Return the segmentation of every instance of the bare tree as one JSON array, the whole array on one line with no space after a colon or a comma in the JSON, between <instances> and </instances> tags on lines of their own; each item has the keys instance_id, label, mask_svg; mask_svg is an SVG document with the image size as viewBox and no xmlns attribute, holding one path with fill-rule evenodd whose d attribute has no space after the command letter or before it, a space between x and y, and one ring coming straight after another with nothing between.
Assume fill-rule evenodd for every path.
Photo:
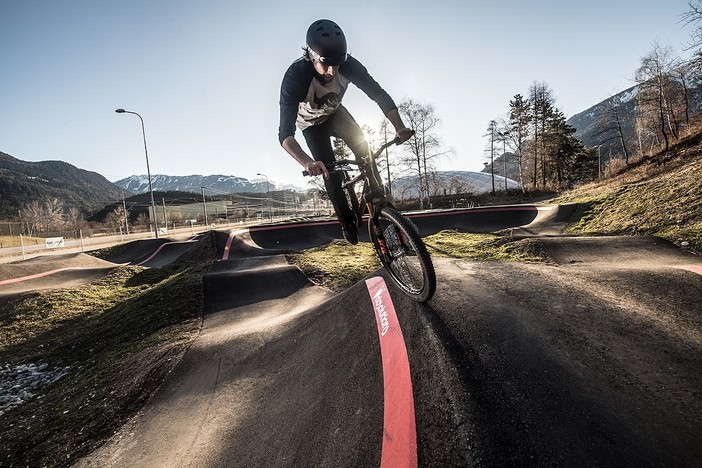
<instances>
[{"instance_id":1,"label":"bare tree","mask_svg":"<svg viewBox=\"0 0 702 468\"><path fill-rule=\"evenodd\" d=\"M690 0L688 3L689 10L680 15L682 22L687 25L693 26L693 31L691 34L691 42L688 49L694 50L689 64L699 73L702 69L702 0Z\"/></svg>"},{"instance_id":2,"label":"bare tree","mask_svg":"<svg viewBox=\"0 0 702 468\"><path fill-rule=\"evenodd\" d=\"M140 213L137 217L136 221L136 225L140 226L144 228L148 229L150 225L150 221L148 215L144 213ZM204 220L204 215L203 218Z\"/></svg>"},{"instance_id":3,"label":"bare tree","mask_svg":"<svg viewBox=\"0 0 702 468\"><path fill-rule=\"evenodd\" d=\"M386 180L388 195L392 197L392 180L398 176L397 162L391 159L391 154L396 154L386 148L384 154L380 155L377 161L378 167L381 174ZM377 134L380 141L374 141L371 143L374 148L387 141L393 138L395 134L394 129L390 128L390 122L385 118L380 124L379 129L377 133L371 130L367 131L371 137Z\"/></svg>"},{"instance_id":4,"label":"bare tree","mask_svg":"<svg viewBox=\"0 0 702 468\"><path fill-rule=\"evenodd\" d=\"M74 207L72 207L67 210L65 215L66 219L66 223L73 229L78 229L84 220L84 218L80 210Z\"/></svg>"},{"instance_id":5,"label":"bare tree","mask_svg":"<svg viewBox=\"0 0 702 468\"><path fill-rule=\"evenodd\" d=\"M23 205L21 211L20 209L22 221L26 223L29 235L36 235L43 230L44 212L42 205L38 200L36 200Z\"/></svg>"},{"instance_id":6,"label":"bare tree","mask_svg":"<svg viewBox=\"0 0 702 468\"><path fill-rule=\"evenodd\" d=\"M54 229L60 229L63 224L64 220L63 218L64 206L62 201L56 198L45 199L43 205L46 222L47 230Z\"/></svg>"},{"instance_id":7,"label":"bare tree","mask_svg":"<svg viewBox=\"0 0 702 468\"><path fill-rule=\"evenodd\" d=\"M677 124L670 101L673 81L671 75L676 59L670 46L663 46L656 40L651 50L642 57L640 67L636 70L635 79L639 87L637 98L644 112L648 111L653 112L657 115L658 127L665 144L665 151L669 151L671 139L677 139Z\"/></svg>"},{"instance_id":8,"label":"bare tree","mask_svg":"<svg viewBox=\"0 0 702 468\"><path fill-rule=\"evenodd\" d=\"M491 192L494 196L495 192L495 176L494 161L495 145L498 135L497 120L491 120L488 125L487 132L484 136L489 137L489 144L486 150L490 156L490 170L492 186Z\"/></svg>"},{"instance_id":9,"label":"bare tree","mask_svg":"<svg viewBox=\"0 0 702 468\"><path fill-rule=\"evenodd\" d=\"M683 110L686 128L690 125L690 101L691 83L694 79L694 72L692 62L681 60L677 60L672 68L672 74L679 87L677 94L677 100L681 103Z\"/></svg>"},{"instance_id":10,"label":"bare tree","mask_svg":"<svg viewBox=\"0 0 702 468\"><path fill-rule=\"evenodd\" d=\"M597 129L596 134L601 140L607 141L615 139L618 140L625 157L625 164L629 163L630 154L626 142L623 126L623 116L621 96L614 96L609 99L603 112L599 115L595 124Z\"/></svg>"},{"instance_id":11,"label":"bare tree","mask_svg":"<svg viewBox=\"0 0 702 468\"><path fill-rule=\"evenodd\" d=\"M420 196L420 208L424 207L425 199L429 199L430 193L429 185L430 181L429 174L435 170L434 164L435 160L450 153L450 151L442 151L442 143L438 133L441 121L437 115L433 105L417 102L411 99L405 99L398 107L405 123L415 130L415 135L405 144L409 151L402 160L410 172L417 176Z\"/></svg>"},{"instance_id":12,"label":"bare tree","mask_svg":"<svg viewBox=\"0 0 702 468\"><path fill-rule=\"evenodd\" d=\"M104 223L111 228L116 229L123 225L122 218L122 212L121 207L116 207L115 209L107 214L105 218Z\"/></svg>"}]
</instances>

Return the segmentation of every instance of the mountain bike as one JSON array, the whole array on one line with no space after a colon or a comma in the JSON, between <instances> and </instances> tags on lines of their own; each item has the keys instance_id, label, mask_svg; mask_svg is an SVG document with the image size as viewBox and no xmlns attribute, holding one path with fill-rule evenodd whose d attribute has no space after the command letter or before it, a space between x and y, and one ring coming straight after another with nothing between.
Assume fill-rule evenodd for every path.
<instances>
[{"instance_id":1,"label":"mountain bike","mask_svg":"<svg viewBox=\"0 0 702 468\"><path fill-rule=\"evenodd\" d=\"M436 287L436 277L434 267L429 253L413 222L395 209L387 194L376 164L376 159L386 148L400 143L398 139L384 143L375 153L370 151L368 156L358 160L342 159L327 167L330 173L337 171L343 172L343 189L346 194L350 206L356 215L357 226L361 228L363 216L368 213L368 229L369 237L381 262L399 288L412 299L419 302L428 301L434 294ZM356 184L363 183L360 198L356 191ZM309 175L306 170L302 175Z\"/></svg>"}]
</instances>

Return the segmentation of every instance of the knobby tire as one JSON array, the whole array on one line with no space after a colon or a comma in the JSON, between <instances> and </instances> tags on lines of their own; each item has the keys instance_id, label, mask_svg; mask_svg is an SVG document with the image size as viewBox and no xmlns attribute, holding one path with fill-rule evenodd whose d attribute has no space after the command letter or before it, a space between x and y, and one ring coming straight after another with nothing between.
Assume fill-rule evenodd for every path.
<instances>
[{"instance_id":1,"label":"knobby tire","mask_svg":"<svg viewBox=\"0 0 702 468\"><path fill-rule=\"evenodd\" d=\"M378 256L393 280L401 289L405 293L415 301L424 302L432 297L436 288L436 277L432 261L424 243L418 233L416 226L412 222L390 207L380 207L376 223L369 220L368 227L369 235Z\"/></svg>"},{"instance_id":2,"label":"knobby tire","mask_svg":"<svg viewBox=\"0 0 702 468\"><path fill-rule=\"evenodd\" d=\"M344 185L343 189L345 193L347 201L351 209L356 217L357 227L360 227L362 220L360 214L360 205L358 196L355 191L353 186L348 186ZM346 184L348 177L345 177L344 183Z\"/></svg>"}]
</instances>

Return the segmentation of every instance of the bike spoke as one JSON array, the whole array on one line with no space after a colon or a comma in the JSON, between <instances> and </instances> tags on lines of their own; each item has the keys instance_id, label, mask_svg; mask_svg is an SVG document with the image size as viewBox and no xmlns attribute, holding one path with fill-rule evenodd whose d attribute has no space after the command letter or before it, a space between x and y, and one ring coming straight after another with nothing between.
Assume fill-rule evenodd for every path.
<instances>
[{"instance_id":1,"label":"bike spoke","mask_svg":"<svg viewBox=\"0 0 702 468\"><path fill-rule=\"evenodd\" d=\"M399 233L394 225L390 224L384 231L384 236L390 258L390 267L411 290L418 291L422 289L424 281L424 277L421 265L416 259L417 255L412 246L412 244Z\"/></svg>"},{"instance_id":2,"label":"bike spoke","mask_svg":"<svg viewBox=\"0 0 702 468\"><path fill-rule=\"evenodd\" d=\"M403 255L393 260L390 266L403 281L409 287L415 291L419 291L422 289L424 281L423 271L420 265Z\"/></svg>"}]
</instances>

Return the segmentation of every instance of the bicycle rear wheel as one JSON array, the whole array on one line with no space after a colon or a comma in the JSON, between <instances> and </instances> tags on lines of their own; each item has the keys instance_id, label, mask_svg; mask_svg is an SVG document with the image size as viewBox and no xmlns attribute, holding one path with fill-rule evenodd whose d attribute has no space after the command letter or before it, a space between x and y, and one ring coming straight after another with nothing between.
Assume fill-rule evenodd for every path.
<instances>
[{"instance_id":1,"label":"bicycle rear wheel","mask_svg":"<svg viewBox=\"0 0 702 468\"><path fill-rule=\"evenodd\" d=\"M369 219L368 228L370 238L381 261L394 281L406 295L419 302L425 302L433 296L436 288L436 279L434 267L425 245L412 222L390 207L380 207L377 216L377 221Z\"/></svg>"}]
</instances>

